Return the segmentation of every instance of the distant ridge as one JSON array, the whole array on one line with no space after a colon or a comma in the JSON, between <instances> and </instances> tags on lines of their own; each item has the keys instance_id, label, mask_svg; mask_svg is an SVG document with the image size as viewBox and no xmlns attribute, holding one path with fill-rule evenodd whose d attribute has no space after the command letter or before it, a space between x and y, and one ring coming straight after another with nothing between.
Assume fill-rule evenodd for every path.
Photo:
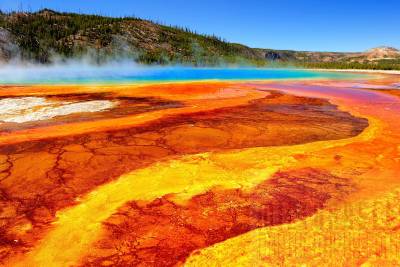
<instances>
[{"instance_id":1,"label":"distant ridge","mask_svg":"<svg viewBox=\"0 0 400 267\"><path fill-rule=\"evenodd\" d=\"M367 58L370 59L375 60L379 59L392 58L396 58L400 56L400 52L398 49L391 47L385 46L381 46L368 50L366 53Z\"/></svg>"},{"instance_id":2,"label":"distant ridge","mask_svg":"<svg viewBox=\"0 0 400 267\"><path fill-rule=\"evenodd\" d=\"M18 60L23 61L30 61L47 64L57 60L64 60L72 58L86 57L96 63L100 63L116 59L131 60L146 64L185 64L199 66L235 65L248 66L267 66L272 67L293 66L311 68L355 68L378 69L400 69L400 53L398 49L392 47L384 46L371 49L365 52L354 53L278 50L259 48L252 48L239 44L227 42L214 35L202 35L185 28L166 26L154 22L133 17L125 18L115 18L99 16L57 12L49 9L44 9L34 13L24 12L0 13L0 61L6 62Z\"/></svg>"},{"instance_id":3,"label":"distant ridge","mask_svg":"<svg viewBox=\"0 0 400 267\"><path fill-rule=\"evenodd\" d=\"M380 47L376 47L369 50L366 52L373 52L377 51L392 52L399 53L400 51L400 50L393 47L385 46L378 46Z\"/></svg>"}]
</instances>

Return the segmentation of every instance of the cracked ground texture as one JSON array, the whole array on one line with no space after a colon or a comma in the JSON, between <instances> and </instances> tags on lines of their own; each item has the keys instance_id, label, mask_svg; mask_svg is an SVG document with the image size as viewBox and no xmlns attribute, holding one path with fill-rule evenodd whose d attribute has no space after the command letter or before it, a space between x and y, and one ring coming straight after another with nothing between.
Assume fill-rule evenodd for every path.
<instances>
[{"instance_id":1,"label":"cracked ground texture","mask_svg":"<svg viewBox=\"0 0 400 267\"><path fill-rule=\"evenodd\" d=\"M345 88L337 89L321 81L315 86L312 82L269 84L222 83L199 83L156 85L92 87L3 87L0 97L40 96L55 100L70 101L105 100L118 101L119 105L107 111L60 116L46 121L17 124L10 123L0 124L0 258L3 265L17 266L174 266L186 263L203 266L203 257L220 262L213 253L226 244L229 250L227 257L245 258L252 254L247 242L232 244L231 240L246 238L254 231L289 225L318 216L319 212L338 209L347 203L362 202L367 197L388 193L397 182L394 174L398 168L398 121L392 111L381 109L383 105L399 109L399 98L383 92ZM252 260L275 265L286 264L284 260L268 255ZM387 181L382 185L375 185L378 177Z\"/></svg>"}]
</instances>

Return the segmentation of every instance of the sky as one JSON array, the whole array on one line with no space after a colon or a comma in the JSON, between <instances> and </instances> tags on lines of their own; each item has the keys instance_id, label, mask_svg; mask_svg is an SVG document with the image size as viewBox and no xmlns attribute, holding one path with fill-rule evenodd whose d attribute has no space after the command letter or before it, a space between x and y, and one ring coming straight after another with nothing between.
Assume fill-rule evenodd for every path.
<instances>
[{"instance_id":1,"label":"sky","mask_svg":"<svg viewBox=\"0 0 400 267\"><path fill-rule=\"evenodd\" d=\"M156 21L165 24L187 27L200 33L214 34L221 37L227 41L241 43L252 47L312 51L363 51L378 46L385 45L400 48L400 0L268 0L119 0L0 0L0 9L4 11L20 10L31 11L36 11L43 8L48 8L60 11L96 14L111 16L135 16Z\"/></svg>"}]
</instances>

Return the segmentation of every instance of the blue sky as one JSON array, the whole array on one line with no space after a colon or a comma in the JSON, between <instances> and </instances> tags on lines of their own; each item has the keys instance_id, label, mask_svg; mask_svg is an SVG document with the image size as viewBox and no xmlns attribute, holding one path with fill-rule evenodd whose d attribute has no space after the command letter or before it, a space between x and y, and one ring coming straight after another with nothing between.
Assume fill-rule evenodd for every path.
<instances>
[{"instance_id":1,"label":"blue sky","mask_svg":"<svg viewBox=\"0 0 400 267\"><path fill-rule=\"evenodd\" d=\"M254 47L322 51L362 51L376 46L387 45L400 48L400 0L284 0L128 0L0 0L0 9L8 11L21 9L35 11L44 7L62 11L100 14L110 16L127 16L132 15L157 21L161 23L188 27L201 33L215 34L229 41L241 43Z\"/></svg>"}]
</instances>

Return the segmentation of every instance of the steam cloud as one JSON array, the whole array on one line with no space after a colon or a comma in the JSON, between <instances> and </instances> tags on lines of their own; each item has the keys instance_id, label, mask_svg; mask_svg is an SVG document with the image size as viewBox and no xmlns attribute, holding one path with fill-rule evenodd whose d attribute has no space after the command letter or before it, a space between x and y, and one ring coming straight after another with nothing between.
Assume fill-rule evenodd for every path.
<instances>
[{"instance_id":1,"label":"steam cloud","mask_svg":"<svg viewBox=\"0 0 400 267\"><path fill-rule=\"evenodd\" d=\"M143 74L144 72L148 72L157 67L147 67L128 60L111 61L100 65L94 64L91 58L82 58L81 59L62 61L55 61L55 63L45 65L18 61L0 64L0 84L15 84L38 83L72 83L80 81L94 82L98 80L102 81L107 80L119 79Z\"/></svg>"}]
</instances>

